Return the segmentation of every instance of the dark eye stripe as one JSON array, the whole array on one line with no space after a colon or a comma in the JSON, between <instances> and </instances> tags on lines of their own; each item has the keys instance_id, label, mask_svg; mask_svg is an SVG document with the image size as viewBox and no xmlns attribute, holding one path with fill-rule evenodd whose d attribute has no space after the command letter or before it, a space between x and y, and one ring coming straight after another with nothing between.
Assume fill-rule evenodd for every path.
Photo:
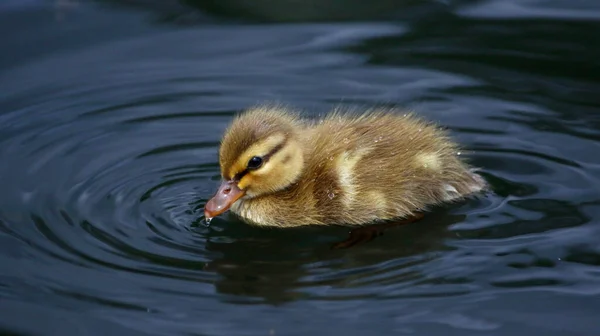
<instances>
[{"instance_id":1,"label":"dark eye stripe","mask_svg":"<svg viewBox=\"0 0 600 336\"><path fill-rule=\"evenodd\" d=\"M237 174L233 177L233 180L237 182L241 180L249 171L248 169L244 169L243 171Z\"/></svg>"},{"instance_id":2,"label":"dark eye stripe","mask_svg":"<svg viewBox=\"0 0 600 336\"><path fill-rule=\"evenodd\" d=\"M276 146L268 153L264 156L262 157L263 159L263 165L268 161L270 157L271 157L281 150L285 145L287 141L285 139L284 141ZM240 181L249 171L247 168L242 171L236 174L233 178L234 181Z\"/></svg>"},{"instance_id":3,"label":"dark eye stripe","mask_svg":"<svg viewBox=\"0 0 600 336\"><path fill-rule=\"evenodd\" d=\"M269 153L262 157L264 162L267 162L269 159L271 157L283 148L286 142L285 141L281 143L273 148Z\"/></svg>"}]
</instances>

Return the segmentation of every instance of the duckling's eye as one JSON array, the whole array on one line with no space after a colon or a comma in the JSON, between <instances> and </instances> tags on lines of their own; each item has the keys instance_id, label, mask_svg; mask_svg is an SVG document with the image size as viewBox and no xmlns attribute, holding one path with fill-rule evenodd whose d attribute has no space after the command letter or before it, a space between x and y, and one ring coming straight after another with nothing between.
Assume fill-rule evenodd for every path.
<instances>
[{"instance_id":1,"label":"duckling's eye","mask_svg":"<svg viewBox=\"0 0 600 336\"><path fill-rule=\"evenodd\" d=\"M248 169L257 169L263 164L263 160L261 157L255 156L251 158L248 163L247 166Z\"/></svg>"}]
</instances>

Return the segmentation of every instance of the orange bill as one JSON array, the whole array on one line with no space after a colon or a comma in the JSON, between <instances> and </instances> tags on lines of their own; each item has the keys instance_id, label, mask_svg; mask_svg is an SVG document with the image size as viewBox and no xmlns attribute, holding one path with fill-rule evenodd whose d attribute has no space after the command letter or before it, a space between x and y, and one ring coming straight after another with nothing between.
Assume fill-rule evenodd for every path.
<instances>
[{"instance_id":1,"label":"orange bill","mask_svg":"<svg viewBox=\"0 0 600 336\"><path fill-rule=\"evenodd\" d=\"M206 203L204 211L206 219L211 219L223 213L229 209L234 202L235 202L245 194L245 191L239 189L235 181L224 181L219 188L215 195Z\"/></svg>"}]
</instances>

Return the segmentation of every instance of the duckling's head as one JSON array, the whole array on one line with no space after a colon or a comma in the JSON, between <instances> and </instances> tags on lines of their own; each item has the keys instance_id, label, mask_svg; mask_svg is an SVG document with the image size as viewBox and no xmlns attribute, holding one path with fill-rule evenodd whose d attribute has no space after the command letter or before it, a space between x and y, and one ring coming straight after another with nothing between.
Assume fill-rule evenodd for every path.
<instances>
[{"instance_id":1,"label":"duckling's head","mask_svg":"<svg viewBox=\"0 0 600 336\"><path fill-rule=\"evenodd\" d=\"M223 181L217 192L207 203L205 207L205 215L208 220L226 211L237 201L241 198L254 198L284 189L296 181L301 174L304 167L304 158L302 146L299 136L301 124L296 115L287 112L279 108L255 108L236 117L225 133L220 145L219 156L220 169Z\"/></svg>"}]
</instances>

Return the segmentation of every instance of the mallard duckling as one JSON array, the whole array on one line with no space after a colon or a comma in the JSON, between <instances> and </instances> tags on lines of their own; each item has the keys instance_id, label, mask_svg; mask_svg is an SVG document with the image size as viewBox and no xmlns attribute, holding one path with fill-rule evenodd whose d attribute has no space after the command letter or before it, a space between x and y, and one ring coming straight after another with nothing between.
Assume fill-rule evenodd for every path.
<instances>
[{"instance_id":1,"label":"mallard duckling","mask_svg":"<svg viewBox=\"0 0 600 336\"><path fill-rule=\"evenodd\" d=\"M229 209L250 224L271 227L290 227L306 225L362 225L375 222L416 216L431 206L462 199L485 188L486 182L458 157L458 148L441 129L410 114L399 114L392 110L375 109L359 114L336 110L319 120L306 119L282 107L256 107L248 110L235 118L223 137L219 151L219 162L223 181L217 192L205 205L205 216L209 220Z\"/></svg>"}]
</instances>

